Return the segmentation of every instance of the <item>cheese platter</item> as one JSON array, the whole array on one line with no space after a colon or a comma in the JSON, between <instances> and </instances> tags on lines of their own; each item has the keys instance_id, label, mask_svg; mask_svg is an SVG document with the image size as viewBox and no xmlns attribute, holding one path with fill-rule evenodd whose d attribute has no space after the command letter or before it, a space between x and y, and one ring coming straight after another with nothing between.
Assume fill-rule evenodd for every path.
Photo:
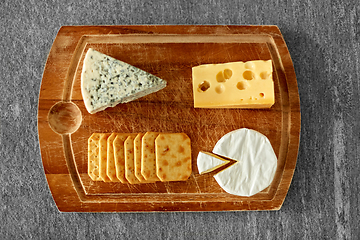
<instances>
[{"instance_id":1,"label":"cheese platter","mask_svg":"<svg viewBox=\"0 0 360 240\"><path fill-rule=\"evenodd\" d=\"M61 212L141 212L280 210L290 185L296 164L300 137L300 103L295 72L290 55L280 30L275 26L233 26L135 25L133 26L65 26L61 27L54 41L45 66L40 90L38 110L38 130L42 161L47 182L57 207ZM90 164L88 149L88 141L94 133L103 133L108 138L114 133L129 133L133 141L137 135L142 136L146 133L157 133L162 136L171 133L181 133L189 138L191 152L189 165L191 170L185 179L169 178L173 181L163 181L166 177L161 177L159 181L137 184L121 181L98 181L88 172ZM250 196L240 196L228 193L218 184L214 176L224 170L227 165L201 175L198 169L197 160L199 152L211 152L217 143L224 135L241 128L251 129L259 132L267 138L272 147L277 160L271 184ZM193 68L201 65L256 61L271 61L274 102L264 108L242 108L237 106L212 108L194 106ZM86 100L82 83L86 54L92 49L166 81L162 86L149 94L93 112L89 111L89 101ZM265 95L261 91L259 99ZM175 172L170 169L167 173Z\"/></svg>"}]
</instances>

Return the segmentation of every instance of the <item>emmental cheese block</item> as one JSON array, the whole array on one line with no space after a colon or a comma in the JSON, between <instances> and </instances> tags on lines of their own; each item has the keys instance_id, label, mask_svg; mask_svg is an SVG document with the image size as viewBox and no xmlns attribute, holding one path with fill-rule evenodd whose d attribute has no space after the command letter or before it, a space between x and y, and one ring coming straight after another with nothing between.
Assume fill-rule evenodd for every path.
<instances>
[{"instance_id":1,"label":"emmental cheese block","mask_svg":"<svg viewBox=\"0 0 360 240\"><path fill-rule=\"evenodd\" d=\"M131 65L89 48L85 56L81 76L81 90L86 109L91 114L101 111L109 107L113 107L120 103L126 103L142 97L149 94L160 90L166 86L167 82L160 78Z\"/></svg>"},{"instance_id":2,"label":"emmental cheese block","mask_svg":"<svg viewBox=\"0 0 360 240\"><path fill-rule=\"evenodd\" d=\"M256 61L240 62L236 62L217 64L208 64L192 67L193 86L194 106L196 108L269 108L275 103L274 84L272 77L273 68L272 67L272 61L254 60Z\"/></svg>"}]
</instances>

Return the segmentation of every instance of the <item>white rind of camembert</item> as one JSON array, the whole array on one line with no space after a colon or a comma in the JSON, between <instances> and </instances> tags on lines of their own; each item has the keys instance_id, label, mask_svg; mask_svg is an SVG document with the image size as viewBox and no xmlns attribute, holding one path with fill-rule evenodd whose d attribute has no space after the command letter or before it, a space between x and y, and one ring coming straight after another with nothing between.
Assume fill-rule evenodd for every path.
<instances>
[{"instance_id":1,"label":"white rind of camembert","mask_svg":"<svg viewBox=\"0 0 360 240\"><path fill-rule=\"evenodd\" d=\"M81 77L81 90L86 109L91 114L101 111L109 107L113 107L120 103L126 103L142 97L149 94L160 90L166 87L167 82L160 78L131 65L89 48L85 57Z\"/></svg>"},{"instance_id":2,"label":"white rind of camembert","mask_svg":"<svg viewBox=\"0 0 360 240\"><path fill-rule=\"evenodd\" d=\"M241 196L251 196L263 190L271 184L275 174L277 166L277 158L270 142L267 137L257 131L243 128L231 132L225 135L218 141L213 150L213 153L238 161L236 163L216 174L214 177L220 186L228 193Z\"/></svg>"}]
</instances>

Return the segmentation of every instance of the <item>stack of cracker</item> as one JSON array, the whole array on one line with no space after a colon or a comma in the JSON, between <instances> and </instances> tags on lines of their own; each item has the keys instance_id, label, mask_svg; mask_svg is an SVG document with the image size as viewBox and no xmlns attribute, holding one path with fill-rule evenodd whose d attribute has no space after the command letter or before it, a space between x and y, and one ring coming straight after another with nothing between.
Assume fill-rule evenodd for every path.
<instances>
[{"instance_id":1,"label":"stack of cracker","mask_svg":"<svg viewBox=\"0 0 360 240\"><path fill-rule=\"evenodd\" d=\"M149 183L159 181L184 181L188 179L192 171L191 162L191 146L190 139L185 133L168 133L146 132L145 134L141 133L93 133L88 140L88 174L93 181L116 182L135 184L144 183Z\"/></svg>"}]
</instances>

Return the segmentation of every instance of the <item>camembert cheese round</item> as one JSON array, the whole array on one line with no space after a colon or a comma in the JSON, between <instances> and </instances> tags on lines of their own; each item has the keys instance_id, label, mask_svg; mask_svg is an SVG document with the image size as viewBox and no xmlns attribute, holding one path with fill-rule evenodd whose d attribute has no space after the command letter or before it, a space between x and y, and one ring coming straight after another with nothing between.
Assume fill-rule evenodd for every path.
<instances>
[{"instance_id":1,"label":"camembert cheese round","mask_svg":"<svg viewBox=\"0 0 360 240\"><path fill-rule=\"evenodd\" d=\"M213 153L239 161L214 176L219 185L228 193L241 196L251 196L263 190L270 185L275 175L277 164L277 158L272 147L270 142L267 137L257 131L243 128L231 132L225 135L218 141L213 150Z\"/></svg>"}]
</instances>

